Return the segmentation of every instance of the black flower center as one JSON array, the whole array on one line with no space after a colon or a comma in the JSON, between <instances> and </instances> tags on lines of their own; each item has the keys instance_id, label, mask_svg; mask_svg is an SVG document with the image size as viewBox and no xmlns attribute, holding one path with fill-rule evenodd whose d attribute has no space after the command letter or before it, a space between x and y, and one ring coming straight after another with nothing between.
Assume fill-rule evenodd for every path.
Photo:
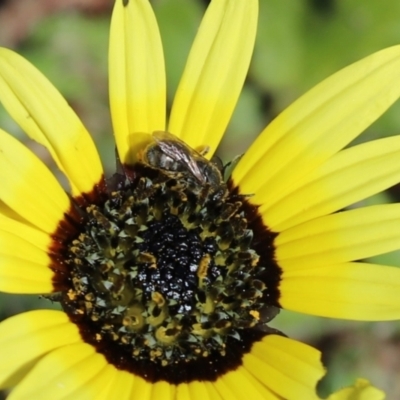
<instances>
[{"instance_id":1,"label":"black flower center","mask_svg":"<svg viewBox=\"0 0 400 400\"><path fill-rule=\"evenodd\" d=\"M203 374L208 379L239 365L244 352L249 351L252 343L271 331L265 324L276 315L277 309L271 305L269 289L265 278L268 274L267 266L260 262L260 255L252 248L253 231L249 229L244 205L246 197L232 194L224 183L216 187L206 182L200 185L185 168L172 172L144 164L137 164L133 173L126 175L115 174L97 201L79 205L80 222L77 233L65 243L62 251L58 250L66 265L56 278L59 283L64 278L66 288L61 289L61 304L72 320L80 327L83 339L93 345L119 368L131 370L153 381L165 379L175 383L197 379ZM208 372L198 370L204 363Z\"/></svg>"}]
</instances>

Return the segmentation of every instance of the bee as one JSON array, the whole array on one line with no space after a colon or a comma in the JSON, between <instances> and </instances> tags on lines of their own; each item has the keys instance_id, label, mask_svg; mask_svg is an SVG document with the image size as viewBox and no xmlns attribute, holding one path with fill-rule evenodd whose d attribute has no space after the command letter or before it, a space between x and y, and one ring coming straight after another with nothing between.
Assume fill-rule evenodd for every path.
<instances>
[{"instance_id":1,"label":"bee","mask_svg":"<svg viewBox=\"0 0 400 400\"><path fill-rule=\"evenodd\" d=\"M182 175L197 187L206 188L210 194L214 194L215 199L222 198L227 190L227 188L222 176L221 169L216 162L207 160L202 154L193 149L174 135L165 131L154 131L153 136L154 142L150 143L144 150L142 157L143 162L151 167L159 169L165 172L169 176L177 178Z\"/></svg>"}]
</instances>

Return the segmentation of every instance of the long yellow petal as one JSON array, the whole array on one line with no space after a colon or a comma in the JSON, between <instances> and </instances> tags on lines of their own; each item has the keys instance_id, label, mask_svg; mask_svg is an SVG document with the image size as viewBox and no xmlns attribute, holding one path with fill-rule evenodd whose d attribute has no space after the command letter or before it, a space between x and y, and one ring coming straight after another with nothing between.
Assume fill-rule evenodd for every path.
<instances>
[{"instance_id":1,"label":"long yellow petal","mask_svg":"<svg viewBox=\"0 0 400 400\"><path fill-rule=\"evenodd\" d=\"M259 210L269 228L276 232L282 231L308 220L332 213L372 195L387 189L400 181L400 136L395 136L366 143L341 151L325 163L314 170L304 179L292 186L292 191L271 206L269 196L271 192L271 188L265 187L255 195L252 201L261 204Z\"/></svg>"},{"instance_id":2,"label":"long yellow petal","mask_svg":"<svg viewBox=\"0 0 400 400\"><path fill-rule=\"evenodd\" d=\"M15 400L20 399L36 398L46 400L52 400L58 398L64 398L75 391L78 388L82 388L92 377L99 370L104 367L104 362L98 362L103 357L96 353L94 347L82 342L61 347L50 352L37 362L33 368L21 382L13 391L10 398ZM77 398L84 399L82 396Z\"/></svg>"},{"instance_id":3,"label":"long yellow petal","mask_svg":"<svg viewBox=\"0 0 400 400\"><path fill-rule=\"evenodd\" d=\"M239 400L245 400L249 399L260 400L279 400L279 397L274 394L264 385L263 385L242 366L233 371L228 373L224 375L219 378L220 380L224 381L225 385L229 387L235 394L235 398Z\"/></svg>"},{"instance_id":4,"label":"long yellow petal","mask_svg":"<svg viewBox=\"0 0 400 400\"><path fill-rule=\"evenodd\" d=\"M311 268L367 258L399 249L400 237L400 204L385 204L350 210L314 219L280 233L276 238L274 244L276 248L275 256L278 263L284 271Z\"/></svg>"},{"instance_id":5,"label":"long yellow petal","mask_svg":"<svg viewBox=\"0 0 400 400\"><path fill-rule=\"evenodd\" d=\"M44 294L53 292L54 288L52 281L54 274L51 270L42 264L35 263L27 259L22 259L16 256L11 256L0 254L0 290L7 293Z\"/></svg>"},{"instance_id":6,"label":"long yellow petal","mask_svg":"<svg viewBox=\"0 0 400 400\"><path fill-rule=\"evenodd\" d=\"M17 213L11 208L5 204L1 199L0 201L0 215L8 218L11 219L21 222L25 224L29 224L22 216Z\"/></svg>"},{"instance_id":7,"label":"long yellow petal","mask_svg":"<svg viewBox=\"0 0 400 400\"><path fill-rule=\"evenodd\" d=\"M149 141L149 136L145 135L157 130L165 130L166 98L166 84L164 60L160 35L155 17L148 0L116 0L111 22L109 58L109 69L110 103L113 126L119 155L123 163L132 164L135 160L138 149L143 145L143 141Z\"/></svg>"},{"instance_id":8,"label":"long yellow petal","mask_svg":"<svg viewBox=\"0 0 400 400\"><path fill-rule=\"evenodd\" d=\"M115 382L114 382L112 391L112 395L115 399L122 400L130 400L134 399L136 394L133 390L133 386L135 381L135 375L125 371L118 371Z\"/></svg>"},{"instance_id":9,"label":"long yellow petal","mask_svg":"<svg viewBox=\"0 0 400 400\"><path fill-rule=\"evenodd\" d=\"M81 342L81 338L77 327L69 321L68 316L63 312L52 310L36 310L17 315L6 320L0 324L0 359L8 361L0 363L0 388L6 388L14 385L24 372L27 373L32 366L32 362L38 358L55 349L71 344Z\"/></svg>"},{"instance_id":10,"label":"long yellow petal","mask_svg":"<svg viewBox=\"0 0 400 400\"><path fill-rule=\"evenodd\" d=\"M10 114L26 133L34 140L43 145L48 149L58 166L68 178L74 195L78 195L92 190L93 186L99 182L103 173L101 163L95 146L89 134L79 119L64 99L46 78L34 67L22 57L8 49L0 48L0 100Z\"/></svg>"},{"instance_id":11,"label":"long yellow petal","mask_svg":"<svg viewBox=\"0 0 400 400\"><path fill-rule=\"evenodd\" d=\"M367 380L359 378L361 379L357 379L356 383L352 386L344 388L330 395L326 400L383 400L386 398L384 392L371 385Z\"/></svg>"},{"instance_id":12,"label":"long yellow petal","mask_svg":"<svg viewBox=\"0 0 400 400\"><path fill-rule=\"evenodd\" d=\"M204 17L191 50L184 72L177 90L170 117L169 131L178 136L192 147L197 148L206 146L210 147L210 157L216 149L231 117L245 79L253 50L257 26L258 4L257 0L213 0L210 5Z\"/></svg>"},{"instance_id":13,"label":"long yellow petal","mask_svg":"<svg viewBox=\"0 0 400 400\"><path fill-rule=\"evenodd\" d=\"M52 239L51 239L50 235L33 227L21 222L8 217L0 213L0 231L15 235L19 238L23 239L29 243L42 250L46 252Z\"/></svg>"},{"instance_id":14,"label":"long yellow petal","mask_svg":"<svg viewBox=\"0 0 400 400\"><path fill-rule=\"evenodd\" d=\"M14 234L0 230L0 254L15 257L19 257L23 260L28 260L41 265L45 266L49 264L50 260L49 256L45 250L39 248L30 242Z\"/></svg>"},{"instance_id":15,"label":"long yellow petal","mask_svg":"<svg viewBox=\"0 0 400 400\"><path fill-rule=\"evenodd\" d=\"M69 209L70 202L67 196L55 178L44 164L29 150L17 140L5 132L0 129L0 199L29 222L45 232L50 233L54 232L59 222L63 217L65 212Z\"/></svg>"},{"instance_id":16,"label":"long yellow petal","mask_svg":"<svg viewBox=\"0 0 400 400\"><path fill-rule=\"evenodd\" d=\"M221 397L222 399L243 400L244 400L242 396L234 391L234 388L230 387L225 381L221 379L218 379L214 382L212 382L213 387L214 387Z\"/></svg>"},{"instance_id":17,"label":"long yellow petal","mask_svg":"<svg viewBox=\"0 0 400 400\"><path fill-rule=\"evenodd\" d=\"M209 393L206 386L202 382L198 381L194 381L187 384L183 384L179 386L185 385L187 388L189 393L186 397L182 396L177 399L179 400L189 400L187 399L194 400L221 400L218 398L216 399L211 395Z\"/></svg>"},{"instance_id":18,"label":"long yellow petal","mask_svg":"<svg viewBox=\"0 0 400 400\"><path fill-rule=\"evenodd\" d=\"M94 356L95 360L90 360L90 365L86 368L95 372L89 381L82 383L79 378L74 380L79 384L75 391L64 398L66 400L76 400L74 399L90 400L94 399L99 400L108 400L114 397L113 390L114 382L119 371L112 365L108 364L107 360L102 355L98 353Z\"/></svg>"},{"instance_id":19,"label":"long yellow petal","mask_svg":"<svg viewBox=\"0 0 400 400\"><path fill-rule=\"evenodd\" d=\"M38 247L26 240L14 234L0 230L0 290L4 292L15 293L50 293L53 288L52 281L53 273L49 268L51 261L46 251Z\"/></svg>"},{"instance_id":20,"label":"long yellow petal","mask_svg":"<svg viewBox=\"0 0 400 400\"><path fill-rule=\"evenodd\" d=\"M148 382L141 377L135 377L135 379L133 387L133 392L136 396L139 392L140 394L140 398L144 400L153 400L152 397L152 383Z\"/></svg>"},{"instance_id":21,"label":"long yellow petal","mask_svg":"<svg viewBox=\"0 0 400 400\"><path fill-rule=\"evenodd\" d=\"M320 360L320 352L313 348L305 344L290 339L285 337L274 335L268 335L261 341L254 344L250 353L243 356L243 365L252 375L278 395L288 400L309 399L307 400L317 399L316 390L317 383L321 379L325 372Z\"/></svg>"},{"instance_id":22,"label":"long yellow petal","mask_svg":"<svg viewBox=\"0 0 400 400\"><path fill-rule=\"evenodd\" d=\"M161 382L157 382L152 385L152 391L151 400L157 400L161 399L166 400L175 400L176 398L176 389L175 385L173 385L165 381L159 381Z\"/></svg>"},{"instance_id":23,"label":"long yellow petal","mask_svg":"<svg viewBox=\"0 0 400 400\"><path fill-rule=\"evenodd\" d=\"M307 268L300 270L285 270L279 287L280 293L279 303L283 308L309 314L333 318L374 321L400 319L400 268L358 262L337 264L315 268Z\"/></svg>"},{"instance_id":24,"label":"long yellow petal","mask_svg":"<svg viewBox=\"0 0 400 400\"><path fill-rule=\"evenodd\" d=\"M189 394L189 385L185 383L183 384L181 384L176 387L176 400L193 400L191 396L191 394ZM196 399L196 397L193 398Z\"/></svg>"},{"instance_id":25,"label":"long yellow petal","mask_svg":"<svg viewBox=\"0 0 400 400\"><path fill-rule=\"evenodd\" d=\"M397 83L400 78L400 46L394 46L378 52L355 63L331 76L304 95L277 117L261 134L244 156L233 173L233 180L240 188L241 193L257 193L261 187L270 187L269 203L273 204L280 198L291 191L291 186L327 160L334 154L344 147L387 110L387 108L400 97L400 87Z\"/></svg>"},{"instance_id":26,"label":"long yellow petal","mask_svg":"<svg viewBox=\"0 0 400 400\"><path fill-rule=\"evenodd\" d=\"M220 395L215 386L213 382L206 382L208 381L202 383L207 387L207 390L211 399L214 400L224 400L225 398Z\"/></svg>"}]
</instances>

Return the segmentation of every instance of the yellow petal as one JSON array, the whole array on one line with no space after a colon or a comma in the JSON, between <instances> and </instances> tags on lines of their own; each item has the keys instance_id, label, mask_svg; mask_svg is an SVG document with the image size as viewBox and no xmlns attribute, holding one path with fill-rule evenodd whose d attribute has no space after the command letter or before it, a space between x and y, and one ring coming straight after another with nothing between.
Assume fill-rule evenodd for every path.
<instances>
[{"instance_id":1,"label":"yellow petal","mask_svg":"<svg viewBox=\"0 0 400 400\"><path fill-rule=\"evenodd\" d=\"M195 381L185 384L180 385L181 386L185 385L187 390L188 388L188 393L186 396L182 396L177 400L219 400L220 398L218 397L216 398L209 393L206 386L203 382ZM177 391L178 393L179 387L179 385L178 387Z\"/></svg>"},{"instance_id":2,"label":"yellow petal","mask_svg":"<svg viewBox=\"0 0 400 400\"><path fill-rule=\"evenodd\" d=\"M109 69L110 103L112 119L119 155L122 162L132 164L135 160L137 150L143 145L142 141L150 138L142 135L158 130L165 130L166 98L166 89L164 59L160 35L155 17L148 0L116 0L111 22L109 58Z\"/></svg>"},{"instance_id":3,"label":"yellow petal","mask_svg":"<svg viewBox=\"0 0 400 400\"><path fill-rule=\"evenodd\" d=\"M274 244L276 248L275 256L280 267L285 271L310 268L367 258L399 249L400 237L400 204L385 204L350 210L314 219L280 233L276 238Z\"/></svg>"},{"instance_id":4,"label":"yellow petal","mask_svg":"<svg viewBox=\"0 0 400 400\"><path fill-rule=\"evenodd\" d=\"M270 229L276 232L282 231L311 219L334 212L384 190L392 186L400 181L400 136L395 136L366 143L341 151L325 163L314 170L302 180L292 186L291 192L274 204L270 204L269 196L271 192L271 188L264 188L251 198L252 202L261 204L259 210Z\"/></svg>"},{"instance_id":5,"label":"yellow petal","mask_svg":"<svg viewBox=\"0 0 400 400\"><path fill-rule=\"evenodd\" d=\"M204 17L191 50L184 72L177 90L170 117L169 130L194 148L209 146L211 150L209 157L215 151L231 117L245 79L253 50L257 26L258 4L257 0L213 0L210 5Z\"/></svg>"},{"instance_id":6,"label":"yellow petal","mask_svg":"<svg viewBox=\"0 0 400 400\"><path fill-rule=\"evenodd\" d=\"M246 400L250 399L255 400L279 400L279 397L271 392L267 387L263 385L243 367L239 367L233 372L229 372L218 379L224 381L225 385L231 389L234 393L235 399L242 400Z\"/></svg>"},{"instance_id":7,"label":"yellow petal","mask_svg":"<svg viewBox=\"0 0 400 400\"><path fill-rule=\"evenodd\" d=\"M214 382L204 381L192 381L192 382L181 384L176 387L176 400L223 400L227 398L234 400L237 398L233 397L223 397L217 390Z\"/></svg>"},{"instance_id":8,"label":"yellow petal","mask_svg":"<svg viewBox=\"0 0 400 400\"><path fill-rule=\"evenodd\" d=\"M210 399L215 400L224 400L225 398L220 395L215 386L213 382L209 382L205 381L206 382L203 382L207 388L208 394L209 392Z\"/></svg>"},{"instance_id":9,"label":"yellow petal","mask_svg":"<svg viewBox=\"0 0 400 400\"><path fill-rule=\"evenodd\" d=\"M285 270L282 275L282 279L279 286L280 294L279 303L283 308L299 312L333 318L374 321L400 319L400 268L358 262L337 264L315 268L307 268L300 270Z\"/></svg>"},{"instance_id":10,"label":"yellow petal","mask_svg":"<svg viewBox=\"0 0 400 400\"><path fill-rule=\"evenodd\" d=\"M15 256L9 256L0 254L0 291L9 293L40 294L44 294L53 292L54 288L52 281L54 274L50 269L42 264L35 263Z\"/></svg>"},{"instance_id":11,"label":"yellow petal","mask_svg":"<svg viewBox=\"0 0 400 400\"><path fill-rule=\"evenodd\" d=\"M113 381L112 395L115 399L122 400L130 400L136 397L133 388L136 376L132 374L125 371L119 371L114 382Z\"/></svg>"},{"instance_id":12,"label":"yellow petal","mask_svg":"<svg viewBox=\"0 0 400 400\"><path fill-rule=\"evenodd\" d=\"M15 293L50 293L53 289L52 281L53 273L50 269L51 261L46 251L39 248L30 242L18 236L8 232L0 231L0 290L4 292Z\"/></svg>"},{"instance_id":13,"label":"yellow petal","mask_svg":"<svg viewBox=\"0 0 400 400\"><path fill-rule=\"evenodd\" d=\"M70 345L66 345L50 352L38 361L32 369L17 387L14 389L10 398L12 400L34 398L45 400L63 399L77 389L82 388L100 369L104 368L104 362L101 362L102 356L96 353L93 347L85 343L78 343ZM76 398L83 399L82 392Z\"/></svg>"},{"instance_id":14,"label":"yellow petal","mask_svg":"<svg viewBox=\"0 0 400 400\"><path fill-rule=\"evenodd\" d=\"M176 391L177 400L192 400L191 394L189 394L189 385L185 384L181 384L177 386Z\"/></svg>"},{"instance_id":15,"label":"yellow petal","mask_svg":"<svg viewBox=\"0 0 400 400\"><path fill-rule=\"evenodd\" d=\"M25 224L29 224L22 216L16 213L13 209L8 206L0 199L0 215L8 218L14 220L21 222Z\"/></svg>"},{"instance_id":16,"label":"yellow petal","mask_svg":"<svg viewBox=\"0 0 400 400\"><path fill-rule=\"evenodd\" d=\"M344 388L333 394L328 397L327 400L385 400L385 393L382 391L372 386L367 380L363 379L358 379L354 386Z\"/></svg>"},{"instance_id":17,"label":"yellow petal","mask_svg":"<svg viewBox=\"0 0 400 400\"><path fill-rule=\"evenodd\" d=\"M397 83L400 78L400 46L395 46L378 52L336 73L312 89L283 112L265 129L240 161L233 174L234 183L239 185L241 193L256 193L263 188L269 188L268 204L273 204L292 190L291 186L327 160L351 141L380 116L400 96L400 87Z\"/></svg>"},{"instance_id":18,"label":"yellow petal","mask_svg":"<svg viewBox=\"0 0 400 400\"><path fill-rule=\"evenodd\" d=\"M10 218L0 213L0 230L7 233L15 235L20 238L25 240L40 249L46 251L51 243L51 239L50 235L44 232L34 228L12 218Z\"/></svg>"},{"instance_id":19,"label":"yellow petal","mask_svg":"<svg viewBox=\"0 0 400 400\"><path fill-rule=\"evenodd\" d=\"M173 385L169 383L164 381L160 381L153 384L152 391L151 400L157 400L161 399L166 400L175 400L176 398L176 394L175 385Z\"/></svg>"},{"instance_id":20,"label":"yellow petal","mask_svg":"<svg viewBox=\"0 0 400 400\"><path fill-rule=\"evenodd\" d=\"M133 389L134 399L139 393L140 395L140 399L143 400L153 400L152 397L152 384L149 382L140 377L135 377L134 386L133 384Z\"/></svg>"},{"instance_id":21,"label":"yellow petal","mask_svg":"<svg viewBox=\"0 0 400 400\"><path fill-rule=\"evenodd\" d=\"M229 386L225 381L221 379L217 379L217 381L213 382L212 381L213 388L214 387L221 397L222 399L243 400L244 400L242 396L239 394L235 393L234 389Z\"/></svg>"},{"instance_id":22,"label":"yellow petal","mask_svg":"<svg viewBox=\"0 0 400 400\"><path fill-rule=\"evenodd\" d=\"M46 251L39 248L30 242L14 234L0 230L0 254L3 255L16 257L22 260L28 260L34 263L45 266L49 264L50 259Z\"/></svg>"},{"instance_id":23,"label":"yellow petal","mask_svg":"<svg viewBox=\"0 0 400 400\"><path fill-rule=\"evenodd\" d=\"M94 359L90 360L90 364L85 369L85 371L91 370L92 378L86 382L81 382L80 376L75 378L75 384L77 387L75 391L64 398L66 400L76 400L74 399L90 400L94 399L99 400L108 400L113 398L113 382L115 381L116 375L120 372L112 365L108 364L106 359L100 354L98 353L93 356Z\"/></svg>"},{"instance_id":24,"label":"yellow petal","mask_svg":"<svg viewBox=\"0 0 400 400\"><path fill-rule=\"evenodd\" d=\"M93 186L99 182L102 176L102 168L97 151L89 134L79 119L61 95L38 70L22 57L8 49L0 48L0 100L10 114L21 127L32 139L45 146L49 151L59 167L65 174L69 180L74 195L78 195L92 190Z\"/></svg>"},{"instance_id":25,"label":"yellow petal","mask_svg":"<svg viewBox=\"0 0 400 400\"><path fill-rule=\"evenodd\" d=\"M30 151L17 140L5 132L0 129L0 178L1 182L0 189L0 199L21 216L34 225L45 232L50 233L54 232L60 220L69 208L70 202L67 196L55 178L44 164Z\"/></svg>"},{"instance_id":26,"label":"yellow petal","mask_svg":"<svg viewBox=\"0 0 400 400\"><path fill-rule=\"evenodd\" d=\"M71 344L81 342L81 338L77 326L71 323L67 315L63 312L52 310L37 310L24 313L10 318L4 321L0 325L0 359L8 361L0 363L0 388L6 388L12 386L17 383L16 377L20 378L21 371L27 372L26 369L32 366L32 362L38 358L55 349Z\"/></svg>"},{"instance_id":27,"label":"yellow petal","mask_svg":"<svg viewBox=\"0 0 400 400\"><path fill-rule=\"evenodd\" d=\"M310 400L319 398L316 394L316 385L325 372L320 360L320 352L313 348L305 344L277 335L268 335L261 341L254 344L250 352L243 357L243 367L249 371L253 376L278 395L286 399L291 400L306 399Z\"/></svg>"}]
</instances>

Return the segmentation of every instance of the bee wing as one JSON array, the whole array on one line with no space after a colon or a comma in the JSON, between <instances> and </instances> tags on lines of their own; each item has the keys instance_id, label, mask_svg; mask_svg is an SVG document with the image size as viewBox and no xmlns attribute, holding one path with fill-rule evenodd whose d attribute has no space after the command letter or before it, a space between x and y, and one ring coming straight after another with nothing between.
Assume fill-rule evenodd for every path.
<instances>
[{"instance_id":1,"label":"bee wing","mask_svg":"<svg viewBox=\"0 0 400 400\"><path fill-rule=\"evenodd\" d=\"M195 176L198 181L202 183L206 183L205 178L198 165L197 159L204 159L201 155L187 145L181 140L172 134L168 132L164 131L157 131L153 133L153 138L157 143L163 153L164 153L174 160L183 164L187 167L193 176Z\"/></svg>"},{"instance_id":2,"label":"bee wing","mask_svg":"<svg viewBox=\"0 0 400 400\"><path fill-rule=\"evenodd\" d=\"M153 137L156 142L164 141L168 141L178 142L186 146L185 142L184 142L173 134L167 131L163 131L159 130L160 131L154 131L152 134Z\"/></svg>"}]
</instances>

